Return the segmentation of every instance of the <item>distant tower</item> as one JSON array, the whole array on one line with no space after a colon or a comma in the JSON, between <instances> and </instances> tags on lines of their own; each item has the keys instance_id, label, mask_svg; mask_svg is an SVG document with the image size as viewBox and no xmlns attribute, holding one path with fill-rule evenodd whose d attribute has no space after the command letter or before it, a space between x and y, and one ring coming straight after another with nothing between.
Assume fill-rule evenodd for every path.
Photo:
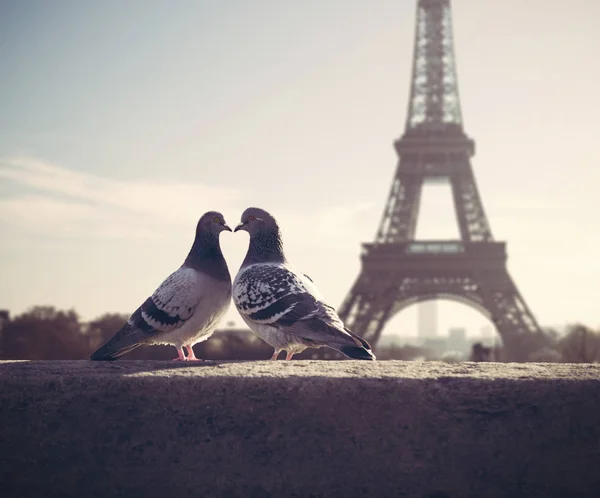
<instances>
[{"instance_id":1,"label":"distant tower","mask_svg":"<svg viewBox=\"0 0 600 498\"><path fill-rule=\"evenodd\" d=\"M371 342L375 346L386 323L392 316L415 302L443 298L465 303L479 310L493 322L503 341L507 359L517 361L527 359L528 353L544 339L544 335L507 271L505 242L495 242L477 188L470 160L475 150L474 142L464 132L458 89L452 32L450 0L418 0L410 98L404 135L394 143L399 160L382 218L374 242L363 245L361 272L339 310L348 327ZM451 186L460 235L459 240L414 240L422 185L430 179L447 181Z\"/></svg>"},{"instance_id":2,"label":"distant tower","mask_svg":"<svg viewBox=\"0 0 600 498\"><path fill-rule=\"evenodd\" d=\"M418 311L418 338L423 339L432 338L437 336L437 303L433 300L420 303L417 305Z\"/></svg>"}]
</instances>

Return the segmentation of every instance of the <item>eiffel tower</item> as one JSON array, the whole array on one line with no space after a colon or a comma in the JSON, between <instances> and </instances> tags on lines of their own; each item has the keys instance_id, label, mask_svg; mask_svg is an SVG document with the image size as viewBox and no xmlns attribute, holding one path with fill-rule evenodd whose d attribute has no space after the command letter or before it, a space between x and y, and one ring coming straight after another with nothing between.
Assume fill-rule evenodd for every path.
<instances>
[{"instance_id":1,"label":"eiffel tower","mask_svg":"<svg viewBox=\"0 0 600 498\"><path fill-rule=\"evenodd\" d=\"M461 302L479 310L493 322L502 339L505 359L523 361L545 336L507 271L506 243L494 241L477 187L470 161L475 152L474 141L464 133L459 97L453 42L450 0L418 0L410 97L404 135L394 143L399 160L382 218L374 242L363 244L361 272L339 310L339 314L349 328L369 341L375 346L386 323L391 317L413 303L440 298ZM460 236L460 240L414 240L422 186L429 180L450 182Z\"/></svg>"}]
</instances>

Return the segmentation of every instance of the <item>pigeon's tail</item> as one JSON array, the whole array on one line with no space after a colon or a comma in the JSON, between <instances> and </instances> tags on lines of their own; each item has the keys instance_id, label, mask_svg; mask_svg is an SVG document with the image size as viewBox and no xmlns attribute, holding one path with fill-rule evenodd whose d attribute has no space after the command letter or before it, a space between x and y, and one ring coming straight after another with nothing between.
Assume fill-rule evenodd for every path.
<instances>
[{"instance_id":1,"label":"pigeon's tail","mask_svg":"<svg viewBox=\"0 0 600 498\"><path fill-rule=\"evenodd\" d=\"M361 360L368 360L372 361L376 360L376 358L372 351L358 346L346 346L339 348L339 351L348 357L352 359Z\"/></svg>"},{"instance_id":2,"label":"pigeon's tail","mask_svg":"<svg viewBox=\"0 0 600 498\"><path fill-rule=\"evenodd\" d=\"M131 336L135 334L135 328L128 323L126 323L109 341L95 351L90 357L91 360L96 361L113 361L118 359L140 346L140 342L131 342Z\"/></svg>"},{"instance_id":3,"label":"pigeon's tail","mask_svg":"<svg viewBox=\"0 0 600 498\"><path fill-rule=\"evenodd\" d=\"M91 360L96 361L113 361L118 359L140 346L140 344L134 344L130 345L117 349L113 348L111 344L107 343L94 352L90 357Z\"/></svg>"},{"instance_id":4,"label":"pigeon's tail","mask_svg":"<svg viewBox=\"0 0 600 498\"><path fill-rule=\"evenodd\" d=\"M369 343L359 336L351 331L347 328L343 329L353 338L356 344L352 345L347 345L337 348L340 352L352 359L363 360L368 360L372 361L376 360L376 358Z\"/></svg>"}]
</instances>

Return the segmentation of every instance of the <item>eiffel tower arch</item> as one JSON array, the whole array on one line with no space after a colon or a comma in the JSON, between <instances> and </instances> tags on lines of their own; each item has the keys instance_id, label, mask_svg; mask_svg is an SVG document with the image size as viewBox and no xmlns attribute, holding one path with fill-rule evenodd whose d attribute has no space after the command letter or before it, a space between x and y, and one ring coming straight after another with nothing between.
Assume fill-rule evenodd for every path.
<instances>
[{"instance_id":1,"label":"eiffel tower arch","mask_svg":"<svg viewBox=\"0 0 600 498\"><path fill-rule=\"evenodd\" d=\"M404 134L394 144L399 159L382 218L373 243L363 244L360 274L339 309L339 314L348 327L376 346L383 328L391 317L413 303L431 299L448 299L466 304L482 312L495 326L502 339L506 358L515 361L523 361L545 336L507 270L506 243L494 241L477 186L470 161L475 152L475 143L464 132L458 89L453 42L450 0L418 0L410 96ZM414 240L422 186L430 180L445 181L450 184L460 236L459 240Z\"/></svg>"}]
</instances>

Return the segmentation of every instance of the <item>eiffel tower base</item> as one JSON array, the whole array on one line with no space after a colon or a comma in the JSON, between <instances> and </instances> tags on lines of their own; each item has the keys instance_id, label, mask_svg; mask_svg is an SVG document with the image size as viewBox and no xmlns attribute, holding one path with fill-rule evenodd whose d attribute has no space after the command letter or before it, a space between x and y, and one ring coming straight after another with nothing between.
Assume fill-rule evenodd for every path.
<instances>
[{"instance_id":1,"label":"eiffel tower base","mask_svg":"<svg viewBox=\"0 0 600 498\"><path fill-rule=\"evenodd\" d=\"M338 313L349 328L375 345L379 339L385 324L396 314L414 303L434 299L445 299L465 304L478 310L494 324L502 340L502 360L507 361L526 361L531 353L546 345L547 339L538 326L507 270L505 244L501 242L416 241L402 244L364 244L364 252L362 256L362 270ZM320 350L307 357L340 358L336 352Z\"/></svg>"}]
</instances>

